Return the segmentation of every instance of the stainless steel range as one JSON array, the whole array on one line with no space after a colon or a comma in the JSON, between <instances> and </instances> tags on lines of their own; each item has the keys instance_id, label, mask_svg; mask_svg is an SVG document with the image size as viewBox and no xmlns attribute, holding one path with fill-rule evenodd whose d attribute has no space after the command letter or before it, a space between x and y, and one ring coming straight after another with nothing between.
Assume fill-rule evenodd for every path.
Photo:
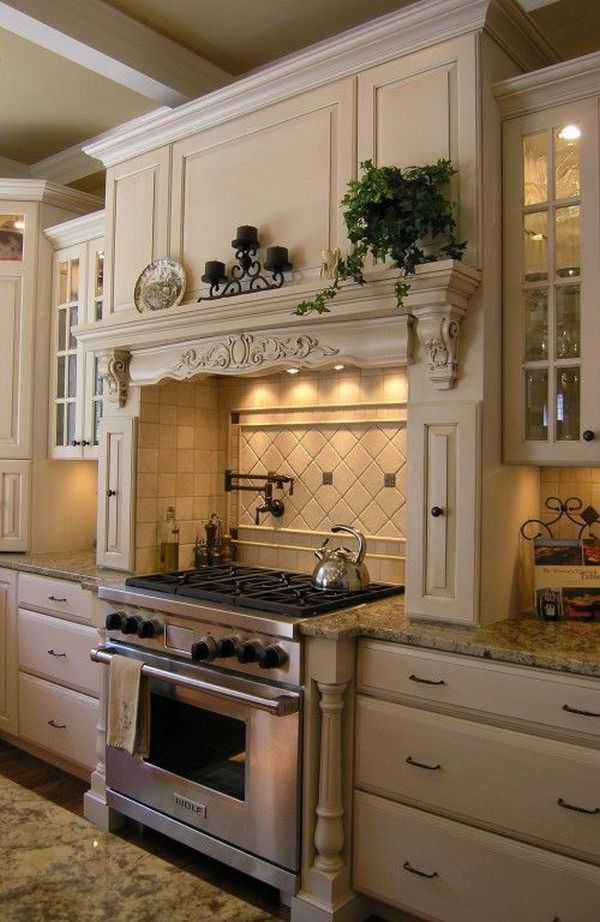
<instances>
[{"instance_id":1,"label":"stainless steel range","mask_svg":"<svg viewBox=\"0 0 600 922\"><path fill-rule=\"evenodd\" d=\"M303 619L404 591L402 586L377 583L357 592L329 592L313 588L307 574L235 565L127 578L125 584L100 587L98 596L116 605L105 620L109 641L91 654L93 659L108 664L114 654L141 659L150 694L150 751L146 758L106 746L107 801L113 809L275 886L288 897L298 888L300 836L299 824L301 719L303 691L302 652L298 626Z\"/></svg>"}]
</instances>

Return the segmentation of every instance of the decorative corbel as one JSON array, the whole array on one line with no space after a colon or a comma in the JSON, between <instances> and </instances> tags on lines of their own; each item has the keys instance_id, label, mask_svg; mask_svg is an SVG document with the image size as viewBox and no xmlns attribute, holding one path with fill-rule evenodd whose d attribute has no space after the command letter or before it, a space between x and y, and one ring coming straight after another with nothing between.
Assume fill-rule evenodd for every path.
<instances>
[{"instance_id":1,"label":"decorative corbel","mask_svg":"<svg viewBox=\"0 0 600 922\"><path fill-rule=\"evenodd\" d=\"M458 377L459 341L460 325L467 310L450 305L436 306L413 309L413 315L417 321L417 334L420 341L427 351L429 362L428 379L436 389L450 389L454 387Z\"/></svg>"},{"instance_id":2,"label":"decorative corbel","mask_svg":"<svg viewBox=\"0 0 600 922\"><path fill-rule=\"evenodd\" d=\"M123 349L113 349L98 354L99 366L99 372L107 387L106 400L120 407L124 406L127 400L130 375L131 352Z\"/></svg>"},{"instance_id":3,"label":"decorative corbel","mask_svg":"<svg viewBox=\"0 0 600 922\"><path fill-rule=\"evenodd\" d=\"M428 378L434 388L446 390L453 388L459 377L459 345L461 324L466 314L470 298L478 286L480 279L479 272L461 263L445 261L429 264L418 268L407 299L407 307L415 322L416 335L425 350L428 361Z\"/></svg>"}]
</instances>

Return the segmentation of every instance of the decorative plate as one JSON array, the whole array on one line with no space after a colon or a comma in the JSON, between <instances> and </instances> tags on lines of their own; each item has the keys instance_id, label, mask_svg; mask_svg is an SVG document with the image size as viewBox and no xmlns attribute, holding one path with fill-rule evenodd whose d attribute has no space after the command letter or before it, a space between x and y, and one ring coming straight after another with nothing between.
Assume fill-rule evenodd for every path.
<instances>
[{"instance_id":1,"label":"decorative plate","mask_svg":"<svg viewBox=\"0 0 600 922\"><path fill-rule=\"evenodd\" d=\"M186 282L185 272L182 266L174 260L162 257L152 262L143 270L136 283L134 290L134 301L137 308L140 312L147 310L156 311L178 305L181 301L185 292Z\"/></svg>"}]
</instances>

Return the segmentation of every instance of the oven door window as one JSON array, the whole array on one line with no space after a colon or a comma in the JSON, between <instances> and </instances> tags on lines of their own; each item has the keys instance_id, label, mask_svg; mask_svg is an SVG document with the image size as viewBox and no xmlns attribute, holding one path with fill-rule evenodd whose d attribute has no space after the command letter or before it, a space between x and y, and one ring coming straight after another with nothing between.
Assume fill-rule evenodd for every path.
<instances>
[{"instance_id":1,"label":"oven door window","mask_svg":"<svg viewBox=\"0 0 600 922\"><path fill-rule=\"evenodd\" d=\"M246 779L245 775L247 726L243 721L189 704L178 699L153 692L150 697L150 750L146 761L178 776L195 782L241 801L245 799Z\"/></svg>"}]
</instances>

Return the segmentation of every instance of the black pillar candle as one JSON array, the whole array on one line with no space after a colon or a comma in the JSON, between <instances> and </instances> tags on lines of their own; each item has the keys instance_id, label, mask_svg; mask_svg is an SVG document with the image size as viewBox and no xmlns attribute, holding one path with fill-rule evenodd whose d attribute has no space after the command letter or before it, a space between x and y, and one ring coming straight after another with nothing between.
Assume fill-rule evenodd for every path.
<instances>
[{"instance_id":1,"label":"black pillar candle","mask_svg":"<svg viewBox=\"0 0 600 922\"><path fill-rule=\"evenodd\" d=\"M278 246L267 247L265 266L265 268L271 271L283 271L288 269L291 267L288 261L288 250L286 247Z\"/></svg>"},{"instance_id":2,"label":"black pillar candle","mask_svg":"<svg viewBox=\"0 0 600 922\"><path fill-rule=\"evenodd\" d=\"M203 282L213 285L218 284L225 276L225 265L222 261L206 261L205 266L204 275L201 277Z\"/></svg>"},{"instance_id":3,"label":"black pillar candle","mask_svg":"<svg viewBox=\"0 0 600 922\"><path fill-rule=\"evenodd\" d=\"M255 248L258 246L257 228L253 226L238 226L236 234L236 239L232 242L232 246L240 248L245 246Z\"/></svg>"}]
</instances>

